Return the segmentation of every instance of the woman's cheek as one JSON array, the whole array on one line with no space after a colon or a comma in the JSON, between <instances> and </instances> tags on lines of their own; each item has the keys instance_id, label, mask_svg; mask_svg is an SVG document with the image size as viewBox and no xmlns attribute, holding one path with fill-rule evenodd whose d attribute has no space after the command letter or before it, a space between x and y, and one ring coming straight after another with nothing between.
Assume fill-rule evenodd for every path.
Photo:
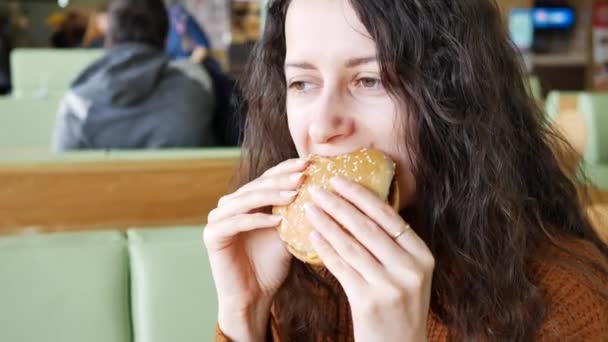
<instances>
[{"instance_id":1,"label":"woman's cheek","mask_svg":"<svg viewBox=\"0 0 608 342\"><path fill-rule=\"evenodd\" d=\"M305 116L298 112L295 108L293 110L288 104L287 109L288 125L291 137L294 144L300 157L303 157L307 155L306 148L307 123L305 121Z\"/></svg>"}]
</instances>

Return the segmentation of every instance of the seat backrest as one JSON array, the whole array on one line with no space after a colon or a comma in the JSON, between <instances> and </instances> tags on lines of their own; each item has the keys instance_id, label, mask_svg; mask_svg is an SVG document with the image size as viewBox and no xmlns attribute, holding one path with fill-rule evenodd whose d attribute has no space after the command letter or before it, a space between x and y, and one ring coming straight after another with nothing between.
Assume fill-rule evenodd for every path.
<instances>
[{"instance_id":1,"label":"seat backrest","mask_svg":"<svg viewBox=\"0 0 608 342\"><path fill-rule=\"evenodd\" d=\"M47 94L54 96L60 96L66 92L70 84L86 67L103 54L103 49L58 49L36 48L20 48L12 51L11 56L11 64L13 83L13 92L16 97L22 97L43 96Z\"/></svg>"},{"instance_id":2,"label":"seat backrest","mask_svg":"<svg viewBox=\"0 0 608 342\"><path fill-rule=\"evenodd\" d=\"M557 117L559 113L568 110L574 110L578 109L578 97L582 92L570 91L550 91L547 95L545 102L545 112L548 118L548 121L552 122Z\"/></svg>"},{"instance_id":3,"label":"seat backrest","mask_svg":"<svg viewBox=\"0 0 608 342\"><path fill-rule=\"evenodd\" d=\"M98 341L126 342L213 341L217 317L217 304L215 288L206 253L202 243L202 226L129 229L127 234L117 231L42 234L30 236L0 236L0 323L0 341L59 341L63 342Z\"/></svg>"},{"instance_id":4,"label":"seat backrest","mask_svg":"<svg viewBox=\"0 0 608 342\"><path fill-rule=\"evenodd\" d=\"M95 233L62 234L4 237L0 238L0 341L17 341L106 342L130 342L132 334L129 306L129 272L127 246L124 235L117 232L99 232Z\"/></svg>"},{"instance_id":5,"label":"seat backrest","mask_svg":"<svg viewBox=\"0 0 608 342\"><path fill-rule=\"evenodd\" d=\"M576 175L577 167L581 168L586 178L591 184L578 184L583 195L582 199L588 211L592 224L601 237L608 242L608 189L608 126L608 95L579 92L554 92L549 93L546 103L546 110L550 123L560 131L575 150L576 156L561 155L568 160L563 160L564 165L571 176Z\"/></svg>"},{"instance_id":6,"label":"seat backrest","mask_svg":"<svg viewBox=\"0 0 608 342\"><path fill-rule=\"evenodd\" d=\"M579 110L583 116L587 125L587 139L588 143L584 155L586 162L597 164L608 164L608 94L598 93L584 93L579 96Z\"/></svg>"},{"instance_id":7,"label":"seat backrest","mask_svg":"<svg viewBox=\"0 0 608 342\"><path fill-rule=\"evenodd\" d=\"M201 224L205 222L209 211L216 207L219 198L227 193L241 152L237 149L209 149L192 150L135 151L109 152L74 152L58 155L0 157L0 234L29 229L48 231L95 229L110 227L125 228L132 226L145 226L191 224Z\"/></svg>"},{"instance_id":8,"label":"seat backrest","mask_svg":"<svg viewBox=\"0 0 608 342\"><path fill-rule=\"evenodd\" d=\"M131 274L132 308L132 317L134 332L134 342L195 341L212 341L217 319L217 304L215 288L205 250L202 241L202 226L192 227L161 229L134 229L128 231L128 238Z\"/></svg>"},{"instance_id":9,"label":"seat backrest","mask_svg":"<svg viewBox=\"0 0 608 342\"><path fill-rule=\"evenodd\" d=\"M528 79L528 84L530 95L531 96L538 101L542 101L542 87L539 78L535 76L529 76Z\"/></svg>"},{"instance_id":10,"label":"seat backrest","mask_svg":"<svg viewBox=\"0 0 608 342\"><path fill-rule=\"evenodd\" d=\"M546 111L550 122L560 129L566 138L581 155L586 163L595 164L604 164L608 163L608 94L580 92L552 92L547 96L546 107Z\"/></svg>"},{"instance_id":11,"label":"seat backrest","mask_svg":"<svg viewBox=\"0 0 608 342\"><path fill-rule=\"evenodd\" d=\"M50 150L56 115L59 106L60 98L37 99L15 98L0 98L0 149L20 148L18 149L35 147L41 149Z\"/></svg>"}]
</instances>

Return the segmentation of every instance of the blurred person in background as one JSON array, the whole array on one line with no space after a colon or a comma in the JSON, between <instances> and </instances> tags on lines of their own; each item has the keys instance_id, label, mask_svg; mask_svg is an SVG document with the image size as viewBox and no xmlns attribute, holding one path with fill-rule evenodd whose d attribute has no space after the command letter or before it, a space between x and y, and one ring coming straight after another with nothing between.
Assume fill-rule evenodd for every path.
<instances>
[{"instance_id":1,"label":"blurred person in background","mask_svg":"<svg viewBox=\"0 0 608 342\"><path fill-rule=\"evenodd\" d=\"M107 52L78 76L61 102L53 140L54 151L77 149L117 149L215 146L216 138L212 125L215 107L215 101L210 78L204 70L188 60L172 63L164 52L169 23L165 6L161 0L114 0L110 6L108 17L109 25L105 43Z\"/></svg>"},{"instance_id":2,"label":"blurred person in background","mask_svg":"<svg viewBox=\"0 0 608 342\"><path fill-rule=\"evenodd\" d=\"M179 0L172 0L168 2L169 28L166 50L171 59L176 59L189 58L194 62L198 64L202 63L208 56L209 51L211 47L210 41L205 31Z\"/></svg>"},{"instance_id":3,"label":"blurred person in background","mask_svg":"<svg viewBox=\"0 0 608 342\"><path fill-rule=\"evenodd\" d=\"M212 46L211 41L202 26L188 11L180 0L166 0L169 16L169 28L166 52L172 60L188 59L201 66L210 74L215 92L217 106L214 125L219 135L219 144L226 146L235 146L239 144L242 130L242 121L239 109L244 106L238 104L241 98L236 88L236 82L225 73L220 64L211 54Z\"/></svg>"},{"instance_id":4,"label":"blurred person in background","mask_svg":"<svg viewBox=\"0 0 608 342\"><path fill-rule=\"evenodd\" d=\"M12 44L10 34L10 23L8 13L0 13L0 95L4 95L8 94L11 90L10 60L10 52L12 48Z\"/></svg>"},{"instance_id":5,"label":"blurred person in background","mask_svg":"<svg viewBox=\"0 0 608 342\"><path fill-rule=\"evenodd\" d=\"M83 38L82 47L87 48L103 48L105 37L107 33L108 27L108 21L107 10L103 8L99 10L92 13L89 17L87 28Z\"/></svg>"},{"instance_id":6,"label":"blurred person in background","mask_svg":"<svg viewBox=\"0 0 608 342\"><path fill-rule=\"evenodd\" d=\"M79 11L73 10L69 10L64 12L51 15L47 20L48 25L52 28L53 32L50 39L51 46L55 48L73 48L80 47L82 43L86 30L87 24L87 16Z\"/></svg>"}]
</instances>

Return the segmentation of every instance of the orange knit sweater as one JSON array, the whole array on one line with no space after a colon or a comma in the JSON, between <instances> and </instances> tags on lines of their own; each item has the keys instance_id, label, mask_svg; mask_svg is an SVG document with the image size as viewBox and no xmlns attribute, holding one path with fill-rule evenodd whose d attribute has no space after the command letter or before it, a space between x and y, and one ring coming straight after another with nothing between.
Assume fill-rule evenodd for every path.
<instances>
[{"instance_id":1,"label":"orange knit sweater","mask_svg":"<svg viewBox=\"0 0 608 342\"><path fill-rule=\"evenodd\" d=\"M537 341L594 341L603 342L608 341L608 298L606 294L608 287L608 279L603 275L601 285L591 281L583 274L575 269L551 262L567 255L552 246L537 262L531 263L531 275L544 293L548 305L545 320L537 334ZM449 329L430 311L427 323L428 341L447 341ZM587 242L577 241L572 241L567 244L569 248L578 250L592 260L596 260L608 271L608 260L600 254L596 247ZM329 341L350 342L354 341L352 321L343 321L338 323L337 335L329 336L319 336L318 341ZM342 317L350 317L350 310L344 294L335 281L329 281L337 286L333 289L341 294L339 300ZM278 338L277 329L271 317L271 333L273 342L285 342ZM227 342L231 341L218 327L216 335L216 342ZM326 272L321 272L322 277L332 277Z\"/></svg>"}]
</instances>

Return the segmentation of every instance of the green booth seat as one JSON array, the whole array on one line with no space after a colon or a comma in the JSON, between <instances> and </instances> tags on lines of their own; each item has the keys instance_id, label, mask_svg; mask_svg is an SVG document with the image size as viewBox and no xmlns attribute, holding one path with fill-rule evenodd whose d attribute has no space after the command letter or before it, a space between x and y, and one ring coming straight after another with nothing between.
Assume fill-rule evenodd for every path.
<instances>
[{"instance_id":1,"label":"green booth seat","mask_svg":"<svg viewBox=\"0 0 608 342\"><path fill-rule=\"evenodd\" d=\"M57 234L30 236L0 237L0 341L31 342L45 341L50 342L124 342L131 341L132 332L129 311L129 277L128 254L124 235L118 232L95 232L97 233Z\"/></svg>"},{"instance_id":2,"label":"green booth seat","mask_svg":"<svg viewBox=\"0 0 608 342\"><path fill-rule=\"evenodd\" d=\"M96 342L213 341L217 312L216 293L202 239L202 226L129 229L126 233L118 231L65 233L58 233L30 236L0 236L0 328L0 341L39 342Z\"/></svg>"},{"instance_id":3,"label":"green booth seat","mask_svg":"<svg viewBox=\"0 0 608 342\"><path fill-rule=\"evenodd\" d=\"M538 101L542 101L542 89L540 81L538 77L536 76L529 76L528 79L528 85L529 89L528 89L530 96L531 96Z\"/></svg>"},{"instance_id":4,"label":"green booth seat","mask_svg":"<svg viewBox=\"0 0 608 342\"><path fill-rule=\"evenodd\" d=\"M55 124L55 118L58 110L60 98L38 99L12 98L2 98L0 101L0 149L15 148L36 148L49 150L51 146L52 136Z\"/></svg>"},{"instance_id":5,"label":"green booth seat","mask_svg":"<svg viewBox=\"0 0 608 342\"><path fill-rule=\"evenodd\" d=\"M554 121L563 110L574 110L578 112L582 120L584 132L576 135L585 136L584 148L582 151L583 159L580 165L588 180L596 187L600 189L608 189L608 94L604 93L582 92L562 92L554 91L549 93L546 103L546 110L549 122ZM567 130L576 128L569 127L561 127Z\"/></svg>"},{"instance_id":6,"label":"green booth seat","mask_svg":"<svg viewBox=\"0 0 608 342\"><path fill-rule=\"evenodd\" d=\"M103 55L103 49L61 49L39 48L19 48L12 51L11 56L11 66L13 82L13 92L16 97L26 97L50 95L51 96L60 96L65 93L74 79L91 63Z\"/></svg>"},{"instance_id":7,"label":"green booth seat","mask_svg":"<svg viewBox=\"0 0 608 342\"><path fill-rule=\"evenodd\" d=\"M608 164L596 164L582 163L581 167L588 181L595 187L602 190L608 190Z\"/></svg>"},{"instance_id":8,"label":"green booth seat","mask_svg":"<svg viewBox=\"0 0 608 342\"><path fill-rule=\"evenodd\" d=\"M23 153L21 149L17 148L13 149L9 148L3 149L0 148L0 167L8 165L12 165L45 166L51 164L64 165L77 163L81 165L84 163L117 162L123 161L127 162L166 161L185 161L190 160L194 161L203 159L239 159L241 152L240 148L232 147L208 147L204 148L185 148L146 150L77 150L58 153L54 153L47 149L30 149Z\"/></svg>"},{"instance_id":9,"label":"green booth seat","mask_svg":"<svg viewBox=\"0 0 608 342\"><path fill-rule=\"evenodd\" d=\"M584 158L587 163L595 164L608 165L608 94L600 93L584 93L579 96L579 109L586 123L587 133L587 144L585 149Z\"/></svg>"},{"instance_id":10,"label":"green booth seat","mask_svg":"<svg viewBox=\"0 0 608 342\"><path fill-rule=\"evenodd\" d=\"M147 229L136 229L128 231L128 238L131 270L132 314L135 342L190 341L213 341L217 312L217 303L214 285L202 240L202 227L185 227L181 228L155 230Z\"/></svg>"}]
</instances>

